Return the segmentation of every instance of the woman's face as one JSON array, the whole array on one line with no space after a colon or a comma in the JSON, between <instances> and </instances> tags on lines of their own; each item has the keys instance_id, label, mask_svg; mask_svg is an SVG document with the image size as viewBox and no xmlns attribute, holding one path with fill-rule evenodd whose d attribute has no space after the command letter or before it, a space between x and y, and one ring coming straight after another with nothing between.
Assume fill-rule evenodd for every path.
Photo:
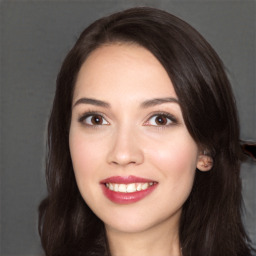
<instances>
[{"instance_id":1,"label":"woman's face","mask_svg":"<svg viewBox=\"0 0 256 256\"><path fill-rule=\"evenodd\" d=\"M184 123L179 102L171 81L162 65L149 51L142 47L132 44L113 44L100 47L93 52L81 67L75 87L69 139L71 156L77 184L81 194L87 204L92 210L105 224L107 230L113 230L123 232L140 232L151 228L171 226L178 228L178 223L183 204L190 194L199 157L198 147L190 135Z\"/></svg>"}]
</instances>

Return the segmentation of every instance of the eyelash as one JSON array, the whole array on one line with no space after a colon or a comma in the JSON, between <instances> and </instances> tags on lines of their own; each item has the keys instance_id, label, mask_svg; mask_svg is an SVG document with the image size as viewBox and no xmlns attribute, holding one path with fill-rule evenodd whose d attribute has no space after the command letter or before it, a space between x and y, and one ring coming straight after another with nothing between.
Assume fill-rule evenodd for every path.
<instances>
[{"instance_id":1,"label":"eyelash","mask_svg":"<svg viewBox=\"0 0 256 256\"><path fill-rule=\"evenodd\" d=\"M166 128L170 126L174 125L178 123L177 119L172 115L166 112L157 112L149 117L145 123L142 125L146 126L150 126L155 127L161 129ZM85 113L81 116L78 119L79 122L82 123L88 127L95 128L100 128L100 127L105 125L109 125L109 123L106 119L103 114L102 114L98 112L90 111ZM97 116L101 118L102 118L103 122L105 121L107 123L99 124L91 124L85 123L85 120L90 117L95 117ZM168 121L169 123L161 125L153 125L149 124L149 123L152 118L157 118L155 117L160 117L163 119L167 119L167 123ZM89 122L92 123L92 121Z\"/></svg>"},{"instance_id":2,"label":"eyelash","mask_svg":"<svg viewBox=\"0 0 256 256\"><path fill-rule=\"evenodd\" d=\"M97 112L91 111L84 113L83 115L79 117L78 121L81 123L82 123L88 127L97 128L98 128L104 125L109 125L109 122L106 121L106 119L103 114ZM107 122L107 124L89 124L85 123L85 120L90 117L93 118L91 117L95 117L97 116L101 118Z\"/></svg>"},{"instance_id":3,"label":"eyelash","mask_svg":"<svg viewBox=\"0 0 256 256\"><path fill-rule=\"evenodd\" d=\"M176 118L172 115L170 113L164 112L158 112L152 115L147 119L146 124L143 125L148 126L153 126L160 129L163 129L173 125L176 125L178 122ZM147 124L151 119L156 118L158 117L161 117L163 119L167 119L167 123L168 121L169 123L161 125L153 125Z\"/></svg>"}]
</instances>

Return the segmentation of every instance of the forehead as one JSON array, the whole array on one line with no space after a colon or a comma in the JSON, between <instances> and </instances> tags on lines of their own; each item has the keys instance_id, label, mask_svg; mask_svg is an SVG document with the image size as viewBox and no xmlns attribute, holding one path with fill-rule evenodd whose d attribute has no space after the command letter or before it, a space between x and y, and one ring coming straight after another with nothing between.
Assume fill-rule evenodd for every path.
<instances>
[{"instance_id":1,"label":"forehead","mask_svg":"<svg viewBox=\"0 0 256 256\"><path fill-rule=\"evenodd\" d=\"M105 45L93 51L86 60L79 71L74 93L74 99L81 96L86 96L97 97L117 94L120 96L136 96L140 95L142 98L153 97L161 97L176 96L172 83L165 69L154 55L145 48L135 44L116 44Z\"/></svg>"}]
</instances>

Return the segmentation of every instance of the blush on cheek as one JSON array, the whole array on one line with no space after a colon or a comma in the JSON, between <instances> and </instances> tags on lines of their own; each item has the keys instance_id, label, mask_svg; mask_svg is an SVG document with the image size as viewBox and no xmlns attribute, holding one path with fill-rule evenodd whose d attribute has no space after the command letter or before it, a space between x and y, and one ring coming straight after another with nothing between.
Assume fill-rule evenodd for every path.
<instances>
[{"instance_id":1,"label":"blush on cheek","mask_svg":"<svg viewBox=\"0 0 256 256\"><path fill-rule=\"evenodd\" d=\"M152 150L150 158L152 163L165 178L165 179L169 181L169 185L173 192L177 197L186 199L189 195L191 191L193 185L195 172L196 168L197 158L197 147L195 143L191 144L189 147L188 144L184 144L188 147L180 146L177 142L176 147L174 143L170 146L163 145L165 146L160 149L156 150Z\"/></svg>"},{"instance_id":2,"label":"blush on cheek","mask_svg":"<svg viewBox=\"0 0 256 256\"><path fill-rule=\"evenodd\" d=\"M98 173L95 171L99 170L104 158L104 152L102 142L96 141L90 141L89 138L84 139L84 134L79 133L75 133L70 135L70 139L69 143L70 145L70 150L73 167L78 184L79 183L84 182L80 180L89 180L86 178L92 179Z\"/></svg>"}]
</instances>

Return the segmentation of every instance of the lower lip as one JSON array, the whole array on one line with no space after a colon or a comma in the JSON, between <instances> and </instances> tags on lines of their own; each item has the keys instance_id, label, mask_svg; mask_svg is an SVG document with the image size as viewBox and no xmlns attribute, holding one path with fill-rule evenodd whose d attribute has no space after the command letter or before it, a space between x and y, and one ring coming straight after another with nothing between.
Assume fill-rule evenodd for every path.
<instances>
[{"instance_id":1,"label":"lower lip","mask_svg":"<svg viewBox=\"0 0 256 256\"><path fill-rule=\"evenodd\" d=\"M111 201L118 204L127 204L134 203L141 200L147 196L156 188L157 184L150 186L145 190L138 191L130 193L128 193L116 192L109 189L104 185L106 184L102 184L102 187L104 195Z\"/></svg>"}]
</instances>

